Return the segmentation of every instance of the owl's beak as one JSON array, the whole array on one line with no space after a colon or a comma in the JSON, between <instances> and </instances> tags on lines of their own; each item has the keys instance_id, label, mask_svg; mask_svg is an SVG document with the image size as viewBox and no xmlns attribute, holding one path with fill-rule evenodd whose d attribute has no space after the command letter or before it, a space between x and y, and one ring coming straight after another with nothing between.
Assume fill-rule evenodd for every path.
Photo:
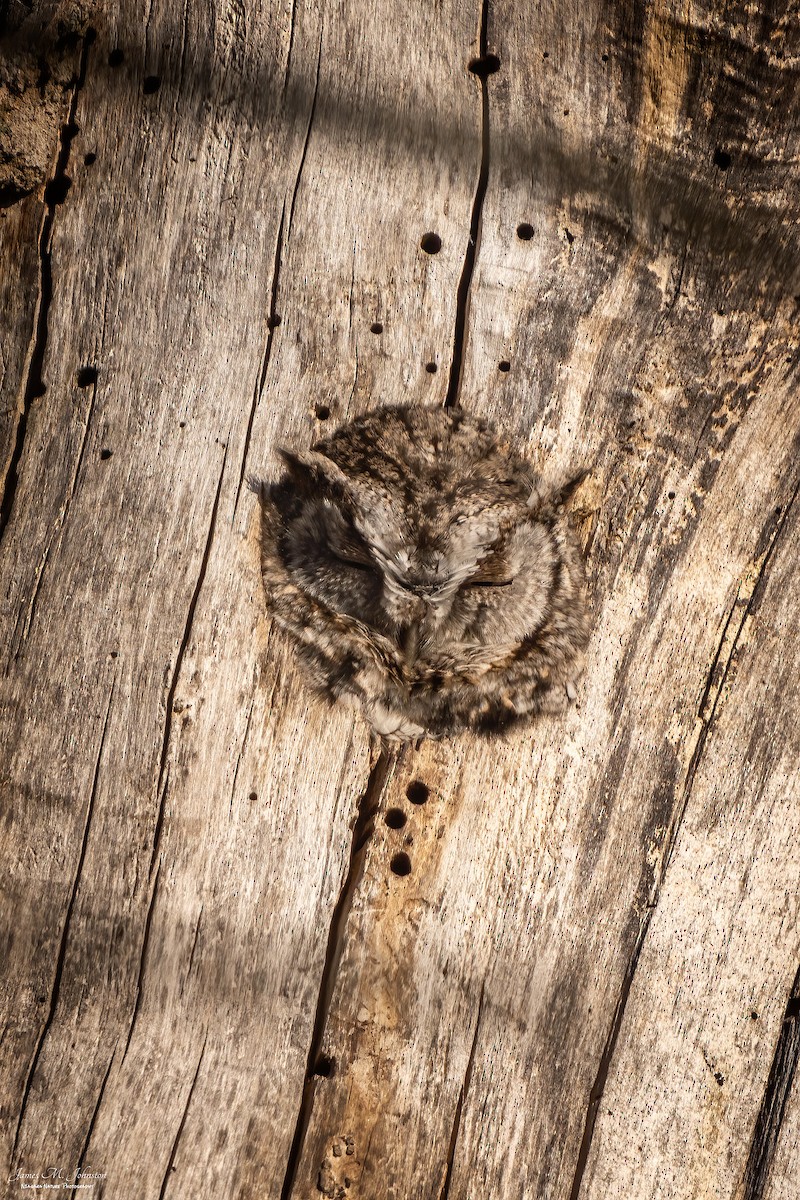
<instances>
[{"instance_id":1,"label":"owl's beak","mask_svg":"<svg viewBox=\"0 0 800 1200\"><path fill-rule=\"evenodd\" d=\"M413 580L406 577L398 581L402 589L424 600L430 600L435 598L438 593L442 590L443 584L438 580Z\"/></svg>"}]
</instances>

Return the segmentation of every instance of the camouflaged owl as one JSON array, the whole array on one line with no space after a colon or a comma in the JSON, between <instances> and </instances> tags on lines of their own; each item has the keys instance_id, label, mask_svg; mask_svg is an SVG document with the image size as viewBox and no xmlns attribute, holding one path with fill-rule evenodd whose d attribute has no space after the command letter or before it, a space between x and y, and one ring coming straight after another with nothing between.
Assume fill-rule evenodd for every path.
<instances>
[{"instance_id":1,"label":"camouflaged owl","mask_svg":"<svg viewBox=\"0 0 800 1200\"><path fill-rule=\"evenodd\" d=\"M568 488L547 492L533 467L486 422L456 409L391 406L358 416L308 451L280 450L287 470L275 483L258 485L262 512L262 571L270 612L296 643L314 685L332 699L359 703L375 732L388 739L450 736L464 730L497 731L541 712L559 710L572 698L588 633L582 557L561 503Z\"/></svg>"}]
</instances>

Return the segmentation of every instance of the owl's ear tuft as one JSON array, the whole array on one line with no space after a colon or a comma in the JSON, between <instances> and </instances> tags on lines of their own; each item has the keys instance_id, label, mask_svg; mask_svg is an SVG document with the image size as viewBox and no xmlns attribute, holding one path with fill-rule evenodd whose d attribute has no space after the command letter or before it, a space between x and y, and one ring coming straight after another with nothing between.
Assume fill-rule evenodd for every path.
<instances>
[{"instance_id":1,"label":"owl's ear tuft","mask_svg":"<svg viewBox=\"0 0 800 1200\"><path fill-rule=\"evenodd\" d=\"M306 490L324 488L334 490L338 495L350 492L348 478L335 463L324 455L314 451L295 452L285 448L279 448L277 452L283 460L293 482Z\"/></svg>"},{"instance_id":2,"label":"owl's ear tuft","mask_svg":"<svg viewBox=\"0 0 800 1200\"><path fill-rule=\"evenodd\" d=\"M554 496L554 502L559 507L566 506L572 499L591 472L591 468L587 467L582 469L568 480L555 489Z\"/></svg>"}]
</instances>

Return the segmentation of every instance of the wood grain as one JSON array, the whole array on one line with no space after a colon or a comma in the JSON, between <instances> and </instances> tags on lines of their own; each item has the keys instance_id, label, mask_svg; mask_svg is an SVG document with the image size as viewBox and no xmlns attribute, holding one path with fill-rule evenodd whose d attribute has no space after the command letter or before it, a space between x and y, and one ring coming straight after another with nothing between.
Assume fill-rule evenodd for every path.
<instances>
[{"instance_id":1,"label":"wood grain","mask_svg":"<svg viewBox=\"0 0 800 1200\"><path fill-rule=\"evenodd\" d=\"M798 1172L795 991L798 966L797 626L798 362L798 17L789 5L540 5L534 21L524 6L237 4L83 11L61 119L79 127L67 140L52 126L52 172L73 182L58 204L44 188L4 210L0 234L4 308L2 602L3 985L0 990L2 1142L11 1173L56 1165L100 1171L93 1195L467 1200L474 1197L789 1198ZM285 643L263 615L251 477L272 474L276 443L309 444L338 421L378 404L459 401L521 440L548 479L590 468L571 505L589 563L593 632L577 708L499 740L462 739L377 752L358 716L309 697ZM442 239L435 255L420 247L425 232ZM67 19L42 7L39 24Z\"/></svg>"}]
</instances>

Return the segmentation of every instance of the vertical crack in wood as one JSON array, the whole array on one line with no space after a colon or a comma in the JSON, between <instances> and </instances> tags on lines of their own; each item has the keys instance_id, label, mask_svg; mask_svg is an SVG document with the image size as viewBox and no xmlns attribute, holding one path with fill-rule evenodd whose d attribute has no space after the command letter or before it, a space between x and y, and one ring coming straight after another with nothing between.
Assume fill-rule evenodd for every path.
<instances>
[{"instance_id":1,"label":"vertical crack in wood","mask_svg":"<svg viewBox=\"0 0 800 1200\"><path fill-rule=\"evenodd\" d=\"M63 200L71 181L67 175L72 139L75 129L75 118L80 92L85 82L90 47L96 35L94 30L89 28L83 38L77 78L74 85L67 118L60 131L60 145L52 177L44 189L45 209L41 225L38 244L39 258L39 286L34 318L34 328L18 416L14 445L4 477L2 497L0 501L0 541L3 536L10 520L19 480L20 464L24 450L29 412L32 402L44 393L43 368L48 339L49 315L53 292L51 251L53 228L56 209Z\"/></svg>"},{"instance_id":2,"label":"vertical crack in wood","mask_svg":"<svg viewBox=\"0 0 800 1200\"><path fill-rule=\"evenodd\" d=\"M134 1003L134 1009L120 1065L122 1068L126 1058L140 1009L143 990L143 980L151 926L160 874L160 864L159 862L154 879L146 917L138 969L136 995Z\"/></svg>"},{"instance_id":3,"label":"vertical crack in wood","mask_svg":"<svg viewBox=\"0 0 800 1200\"><path fill-rule=\"evenodd\" d=\"M403 750L382 748L369 775L365 789L359 802L352 833L348 870L332 913L300 1105L279 1200L290 1200L313 1107L315 1084L315 1070L322 1044L339 967L344 947L345 930L355 894L362 877L367 845L372 835L381 796Z\"/></svg>"},{"instance_id":4,"label":"vertical crack in wood","mask_svg":"<svg viewBox=\"0 0 800 1200\"><path fill-rule=\"evenodd\" d=\"M265 385L271 354L275 328L277 327L276 315L286 203L284 199L276 240L273 263L269 311L267 315L267 334L258 376L254 387L241 461L241 465L233 509L232 524L235 519L241 491L243 487L255 413Z\"/></svg>"},{"instance_id":5,"label":"vertical crack in wood","mask_svg":"<svg viewBox=\"0 0 800 1200\"><path fill-rule=\"evenodd\" d=\"M641 919L638 935L625 975L609 1033L600 1060L594 1083L590 1091L588 1107L569 1200L578 1200L593 1138L599 1104L602 1098L639 959L672 857L710 730L716 717L719 700L745 621L766 586L767 570L800 489L799 480L786 506L770 531L768 523L761 535L769 537L768 545L751 591L744 604L737 630L730 642L727 635L738 604L742 607L737 597L726 620L698 707L702 726L690 762L680 799L676 805L664 840L665 848L659 868L655 874L646 912ZM720 680L714 682L726 642L728 649ZM744 1200L759 1200L757 1194ZM716 685L709 712L710 697Z\"/></svg>"},{"instance_id":6,"label":"vertical crack in wood","mask_svg":"<svg viewBox=\"0 0 800 1200\"><path fill-rule=\"evenodd\" d=\"M232 817L232 811L236 785L241 762L248 739L255 702L255 694L254 694L249 707L243 739L237 756L231 789L229 809L229 817Z\"/></svg>"},{"instance_id":7,"label":"vertical crack in wood","mask_svg":"<svg viewBox=\"0 0 800 1200\"><path fill-rule=\"evenodd\" d=\"M159 1200L164 1200L171 1174L173 1170L178 1146L184 1130L189 1110L199 1075L207 1043L207 1032L206 1032L197 1065L173 1144L159 1194Z\"/></svg>"},{"instance_id":8,"label":"vertical crack in wood","mask_svg":"<svg viewBox=\"0 0 800 1200\"><path fill-rule=\"evenodd\" d=\"M320 31L316 72L313 96L300 162L296 176L291 199L287 229L287 244L291 236L292 221L298 193L306 159L317 102L319 86L321 62L321 53L324 25L320 26Z\"/></svg>"},{"instance_id":9,"label":"vertical crack in wood","mask_svg":"<svg viewBox=\"0 0 800 1200\"><path fill-rule=\"evenodd\" d=\"M652 909L671 860L678 834L710 732L716 720L721 697L747 620L761 596L766 585L768 569L800 489L800 478L777 520L773 517L766 523L760 535L759 542L767 541L767 547L749 593L742 599L739 589L726 619L706 681L698 709L700 728L688 767L680 801L675 807L664 839L665 849L660 870L656 874L648 905ZM731 637L729 632L737 615L739 624Z\"/></svg>"},{"instance_id":10,"label":"vertical crack in wood","mask_svg":"<svg viewBox=\"0 0 800 1200\"><path fill-rule=\"evenodd\" d=\"M605 1087L641 951L654 910L650 909L642 920L634 949L627 968L609 1032L601 1056L594 1082L590 1091L582 1138L577 1158L569 1200L578 1200L592 1143L599 1106Z\"/></svg>"},{"instance_id":11,"label":"vertical crack in wood","mask_svg":"<svg viewBox=\"0 0 800 1200\"><path fill-rule=\"evenodd\" d=\"M97 386L96 381L91 384L91 396L86 417L79 453L68 491L58 516L55 521L45 550L41 558L26 618L21 635L12 645L15 659L19 657L22 644L27 638L34 620L40 592L51 550L56 538L66 523L85 453L91 421L96 399Z\"/></svg>"},{"instance_id":12,"label":"vertical crack in wood","mask_svg":"<svg viewBox=\"0 0 800 1200\"><path fill-rule=\"evenodd\" d=\"M742 1200L762 1200L766 1187L800 1053L800 967L795 976L784 1014L763 1098L756 1121L741 1188Z\"/></svg>"},{"instance_id":13,"label":"vertical crack in wood","mask_svg":"<svg viewBox=\"0 0 800 1200\"><path fill-rule=\"evenodd\" d=\"M454 1161L460 1130L464 1103L469 1092L482 1017L485 988L485 979L482 984L479 999L475 1028L466 1068L455 1112L447 1156L445 1177L438 1200L448 1200L450 1191Z\"/></svg>"},{"instance_id":14,"label":"vertical crack in wood","mask_svg":"<svg viewBox=\"0 0 800 1200\"><path fill-rule=\"evenodd\" d=\"M469 234L460 281L457 292L452 358L448 385L444 406L451 407L458 405L462 378L466 328L468 315L471 286L480 243L483 207L488 184L490 164L490 122L488 76L484 71L479 74L481 93L481 158L478 178L472 206ZM488 29L488 0L482 0L479 40L479 59L487 56Z\"/></svg>"},{"instance_id":15,"label":"vertical crack in wood","mask_svg":"<svg viewBox=\"0 0 800 1200\"><path fill-rule=\"evenodd\" d=\"M201 902L195 927L189 959L184 979L181 985L179 996L183 996L185 986L190 978L196 950L204 907Z\"/></svg>"},{"instance_id":16,"label":"vertical crack in wood","mask_svg":"<svg viewBox=\"0 0 800 1200\"><path fill-rule=\"evenodd\" d=\"M77 1167L79 1170L83 1168L91 1138L93 1134L98 1114L104 1095L107 1084L116 1055L116 1045L103 1078L96 1103L90 1120L85 1139L78 1158Z\"/></svg>"},{"instance_id":17,"label":"vertical crack in wood","mask_svg":"<svg viewBox=\"0 0 800 1200\"><path fill-rule=\"evenodd\" d=\"M187 649L196 608L205 578L216 527L219 503L227 458L227 443L223 455L223 460L212 508L207 537L195 587L191 598L166 700L164 729L156 791L159 799L149 871L152 876L158 852L163 821L167 788L167 759L171 734L173 706L183 660Z\"/></svg>"},{"instance_id":18,"label":"vertical crack in wood","mask_svg":"<svg viewBox=\"0 0 800 1200\"><path fill-rule=\"evenodd\" d=\"M291 0L289 42L284 76L283 93L285 96L287 90L291 67L291 63L294 41L296 22L296 9L295 0Z\"/></svg>"},{"instance_id":19,"label":"vertical crack in wood","mask_svg":"<svg viewBox=\"0 0 800 1200\"><path fill-rule=\"evenodd\" d=\"M100 768L104 751L116 681L114 680L110 692L95 764L76 871L74 877L61 934L50 998L49 1010L38 1039L26 1078L12 1149L12 1161L16 1156L19 1138L33 1080L43 1046L53 1021L58 1001L66 954L70 925L85 859L95 802L97 797Z\"/></svg>"}]
</instances>

